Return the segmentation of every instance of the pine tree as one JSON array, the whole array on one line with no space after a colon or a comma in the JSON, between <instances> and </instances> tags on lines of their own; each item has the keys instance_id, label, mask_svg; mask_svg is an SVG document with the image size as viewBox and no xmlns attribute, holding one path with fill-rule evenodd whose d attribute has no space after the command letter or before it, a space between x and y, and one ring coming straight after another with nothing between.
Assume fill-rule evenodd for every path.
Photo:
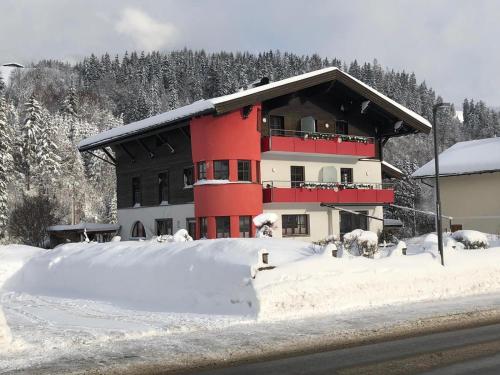
<instances>
[{"instance_id":1,"label":"pine tree","mask_svg":"<svg viewBox=\"0 0 500 375\"><path fill-rule=\"evenodd\" d=\"M31 187L32 174L36 167L39 153L39 144L41 136L42 122L42 107L33 95L29 99L25 104L25 118L21 128L20 143L20 151L22 159L20 162L20 170L25 178L25 188L29 191Z\"/></svg>"},{"instance_id":2,"label":"pine tree","mask_svg":"<svg viewBox=\"0 0 500 375\"><path fill-rule=\"evenodd\" d=\"M8 192L7 190L12 168L11 144L12 140L11 133L7 121L7 106L4 98L0 95L0 239L5 237L8 220Z\"/></svg>"},{"instance_id":3,"label":"pine tree","mask_svg":"<svg viewBox=\"0 0 500 375\"><path fill-rule=\"evenodd\" d=\"M2 73L0 71L0 95L2 95L4 90L5 90L5 83L3 79Z\"/></svg>"},{"instance_id":4,"label":"pine tree","mask_svg":"<svg viewBox=\"0 0 500 375\"><path fill-rule=\"evenodd\" d=\"M37 161L36 172L41 191L45 193L49 191L49 187L56 182L60 173L61 165L61 156L60 158L57 142L58 134L50 115L47 111L43 111L41 121L41 129L40 136L38 140L37 155Z\"/></svg>"}]
</instances>

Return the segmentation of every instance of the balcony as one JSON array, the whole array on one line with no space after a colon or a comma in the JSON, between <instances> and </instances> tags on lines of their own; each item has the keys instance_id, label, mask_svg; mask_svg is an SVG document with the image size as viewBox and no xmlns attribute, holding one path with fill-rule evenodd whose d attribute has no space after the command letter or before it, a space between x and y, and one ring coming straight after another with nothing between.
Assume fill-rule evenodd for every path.
<instances>
[{"instance_id":1,"label":"balcony","mask_svg":"<svg viewBox=\"0 0 500 375\"><path fill-rule=\"evenodd\" d=\"M350 135L298 131L290 130L274 130L270 130L270 135L262 138L261 143L261 148L262 152L293 152L315 154L338 155L344 155L360 157L375 157L376 152L375 147L374 138Z\"/></svg>"},{"instance_id":2,"label":"balcony","mask_svg":"<svg viewBox=\"0 0 500 375\"><path fill-rule=\"evenodd\" d=\"M303 182L277 181L263 181L263 203L330 203L368 205L381 205L394 203L394 190L391 184L369 183L351 183L347 184L343 183Z\"/></svg>"}]
</instances>

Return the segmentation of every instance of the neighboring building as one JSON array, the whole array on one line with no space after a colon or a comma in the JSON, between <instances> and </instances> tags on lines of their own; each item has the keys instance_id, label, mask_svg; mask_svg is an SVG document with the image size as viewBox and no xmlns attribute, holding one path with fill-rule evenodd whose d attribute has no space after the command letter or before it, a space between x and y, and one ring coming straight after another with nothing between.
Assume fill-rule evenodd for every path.
<instances>
[{"instance_id":1,"label":"neighboring building","mask_svg":"<svg viewBox=\"0 0 500 375\"><path fill-rule=\"evenodd\" d=\"M500 137L484 139L457 143L440 154L439 158L440 182L440 190L442 213L452 217L451 230L472 229L488 233L500 233ZM435 174L434 159L413 173L412 177L422 180L430 179L432 184Z\"/></svg>"},{"instance_id":2,"label":"neighboring building","mask_svg":"<svg viewBox=\"0 0 500 375\"><path fill-rule=\"evenodd\" d=\"M83 222L75 225L56 225L48 227L47 231L49 235L50 243L50 247L53 248L60 244L72 242L84 242L87 237L90 241L101 242L108 242L120 231L120 226L116 224L108 224L86 223Z\"/></svg>"},{"instance_id":3,"label":"neighboring building","mask_svg":"<svg viewBox=\"0 0 500 375\"><path fill-rule=\"evenodd\" d=\"M383 146L390 137L430 131L431 127L427 120L336 68L327 68L269 84L264 79L255 87L226 96L200 101L150 118L107 131L82 141L79 145L80 152L104 150L109 161L116 165L118 214L122 238L131 239L171 233L186 227L195 238L250 237L255 234L251 218L263 212L274 212L280 216L276 236L297 237L307 240L317 240L331 234L342 234L354 228L364 228L379 232L383 226L383 206L393 202L394 193L391 187L382 184ZM365 215L355 215L343 209L359 211Z\"/></svg>"}]
</instances>

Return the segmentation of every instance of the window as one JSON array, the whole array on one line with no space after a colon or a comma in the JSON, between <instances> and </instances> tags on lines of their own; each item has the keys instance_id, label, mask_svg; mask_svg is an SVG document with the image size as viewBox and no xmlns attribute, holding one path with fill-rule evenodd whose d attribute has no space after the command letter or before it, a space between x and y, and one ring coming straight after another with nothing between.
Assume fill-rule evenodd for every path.
<instances>
[{"instance_id":1,"label":"window","mask_svg":"<svg viewBox=\"0 0 500 375\"><path fill-rule=\"evenodd\" d=\"M338 120L335 122L336 128L336 132L337 134L346 135L348 134L348 122L343 120Z\"/></svg>"},{"instance_id":2,"label":"window","mask_svg":"<svg viewBox=\"0 0 500 375\"><path fill-rule=\"evenodd\" d=\"M192 238L196 238L196 219L194 218L187 218L186 221L186 228L188 232L188 233Z\"/></svg>"},{"instance_id":3,"label":"window","mask_svg":"<svg viewBox=\"0 0 500 375\"><path fill-rule=\"evenodd\" d=\"M206 162L204 161L200 162L199 161L197 165L198 173L198 180L202 180L207 179L207 169Z\"/></svg>"},{"instance_id":4,"label":"window","mask_svg":"<svg viewBox=\"0 0 500 375\"><path fill-rule=\"evenodd\" d=\"M193 166L189 166L191 167L184 168L183 173L184 183L184 187L187 188L192 187L194 183L194 168Z\"/></svg>"},{"instance_id":5,"label":"window","mask_svg":"<svg viewBox=\"0 0 500 375\"><path fill-rule=\"evenodd\" d=\"M132 229L131 237L134 238L146 238L146 234L145 229L143 225L140 221L136 221L133 226Z\"/></svg>"},{"instance_id":6,"label":"window","mask_svg":"<svg viewBox=\"0 0 500 375\"><path fill-rule=\"evenodd\" d=\"M132 178L132 205L135 206L140 206L141 202L141 184L140 177L136 177Z\"/></svg>"},{"instance_id":7,"label":"window","mask_svg":"<svg viewBox=\"0 0 500 375\"><path fill-rule=\"evenodd\" d=\"M300 187L305 180L305 167L303 166L291 166L291 187L294 188Z\"/></svg>"},{"instance_id":8,"label":"window","mask_svg":"<svg viewBox=\"0 0 500 375\"><path fill-rule=\"evenodd\" d=\"M218 160L214 161L214 179L219 180L228 180L229 178L229 161L227 160Z\"/></svg>"},{"instance_id":9,"label":"window","mask_svg":"<svg viewBox=\"0 0 500 375\"><path fill-rule=\"evenodd\" d=\"M224 216L222 217L216 217L216 238L229 238L230 236L230 217L228 216Z\"/></svg>"},{"instance_id":10,"label":"window","mask_svg":"<svg viewBox=\"0 0 500 375\"><path fill-rule=\"evenodd\" d=\"M284 117L282 116L278 116L272 115L270 116L269 117L270 125L271 135L283 135L284 133Z\"/></svg>"},{"instance_id":11,"label":"window","mask_svg":"<svg viewBox=\"0 0 500 375\"><path fill-rule=\"evenodd\" d=\"M368 212L366 211L356 211L360 214L354 214L349 212L343 211L339 211L340 219L340 234L343 238L343 235L357 229L368 230L368 216L367 218Z\"/></svg>"},{"instance_id":12,"label":"window","mask_svg":"<svg viewBox=\"0 0 500 375\"><path fill-rule=\"evenodd\" d=\"M156 234L157 236L166 235L173 235L173 222L171 218L167 218L165 219L157 219L156 222Z\"/></svg>"},{"instance_id":13,"label":"window","mask_svg":"<svg viewBox=\"0 0 500 375\"><path fill-rule=\"evenodd\" d=\"M251 235L251 216L240 216L239 219L239 225L240 237L243 238L249 238Z\"/></svg>"},{"instance_id":14,"label":"window","mask_svg":"<svg viewBox=\"0 0 500 375\"><path fill-rule=\"evenodd\" d=\"M256 181L257 183L261 183L261 171L260 169L261 163L262 162L258 161L256 163Z\"/></svg>"},{"instance_id":15,"label":"window","mask_svg":"<svg viewBox=\"0 0 500 375\"><path fill-rule=\"evenodd\" d=\"M353 182L353 169L351 168L341 168L341 183L346 184L354 183Z\"/></svg>"},{"instance_id":16,"label":"window","mask_svg":"<svg viewBox=\"0 0 500 375\"><path fill-rule=\"evenodd\" d=\"M159 203L168 203L169 199L169 172L159 173L158 178L159 199Z\"/></svg>"},{"instance_id":17,"label":"window","mask_svg":"<svg viewBox=\"0 0 500 375\"><path fill-rule=\"evenodd\" d=\"M200 234L200 238L208 238L208 221L206 217L200 217L199 220Z\"/></svg>"},{"instance_id":18,"label":"window","mask_svg":"<svg viewBox=\"0 0 500 375\"><path fill-rule=\"evenodd\" d=\"M303 214L298 215L282 215L282 237L291 236L305 236L309 235L309 215Z\"/></svg>"},{"instance_id":19,"label":"window","mask_svg":"<svg viewBox=\"0 0 500 375\"><path fill-rule=\"evenodd\" d=\"M251 181L251 161L249 160L238 160L238 181Z\"/></svg>"}]
</instances>

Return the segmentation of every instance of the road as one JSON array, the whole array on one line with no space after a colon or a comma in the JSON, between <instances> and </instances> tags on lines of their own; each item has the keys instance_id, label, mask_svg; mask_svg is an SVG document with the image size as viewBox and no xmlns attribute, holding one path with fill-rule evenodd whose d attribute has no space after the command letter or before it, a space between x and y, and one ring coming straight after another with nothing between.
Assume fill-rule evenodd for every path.
<instances>
[{"instance_id":1,"label":"road","mask_svg":"<svg viewBox=\"0 0 500 375\"><path fill-rule=\"evenodd\" d=\"M447 332L431 334L384 342L324 352L310 354L262 362L244 364L232 367L209 370L189 374L205 375L258 374L274 375L283 374L291 375L296 374L337 374L341 375L362 374L382 374L386 375L426 373L435 375L454 374L500 374L500 323L473 328L455 330Z\"/></svg>"}]
</instances>

